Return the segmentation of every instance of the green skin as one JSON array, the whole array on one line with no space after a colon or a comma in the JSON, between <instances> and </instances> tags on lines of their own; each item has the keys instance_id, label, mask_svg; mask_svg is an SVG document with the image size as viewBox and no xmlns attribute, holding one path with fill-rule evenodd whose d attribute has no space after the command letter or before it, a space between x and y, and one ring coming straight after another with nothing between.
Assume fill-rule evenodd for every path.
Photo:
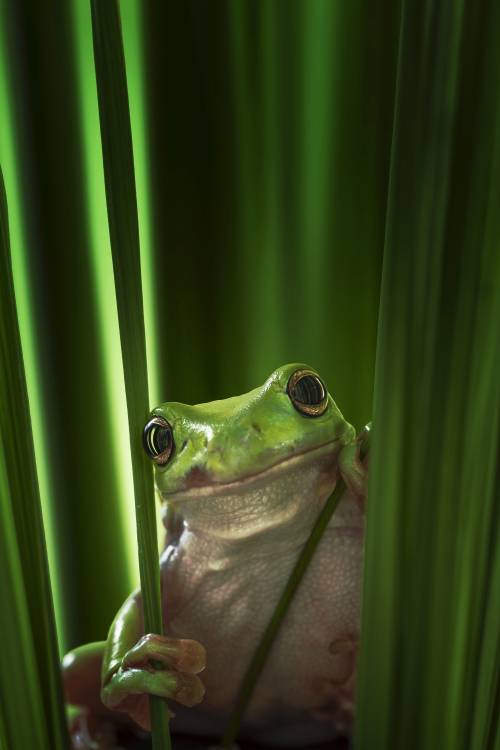
<instances>
[{"instance_id":1,"label":"green skin","mask_svg":"<svg viewBox=\"0 0 500 750\"><path fill-rule=\"evenodd\" d=\"M167 542L172 540L179 517L178 509L186 499L200 501L246 482L294 457L309 453L331 455L349 490L363 502L366 492L366 471L359 459L359 446L354 429L344 418L329 394L326 411L320 416L305 415L294 406L287 391L289 379L296 370L310 368L301 364L290 364L277 369L262 386L244 395L194 406L172 402L155 409L153 415L163 416L171 425L175 447L167 464L155 466L156 486L166 507ZM141 594L136 590L125 602L114 619L105 643L87 644L67 654L63 661L64 686L68 702L83 707L88 726L78 723L79 742L87 732L98 742L94 747L111 747L114 741L109 731L102 730L103 721L130 718L144 729L150 729L148 699L150 693L192 707L203 699L204 687L198 674L205 668L205 648L197 641L143 633ZM256 531L244 526L228 532L239 538ZM165 598L170 601L165 587L167 576L162 562L162 580Z\"/></svg>"}]
</instances>

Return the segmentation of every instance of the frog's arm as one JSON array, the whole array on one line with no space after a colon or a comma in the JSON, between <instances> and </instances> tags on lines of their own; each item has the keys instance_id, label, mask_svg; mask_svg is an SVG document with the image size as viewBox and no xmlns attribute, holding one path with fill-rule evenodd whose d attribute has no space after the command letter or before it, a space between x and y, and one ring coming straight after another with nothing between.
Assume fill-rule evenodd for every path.
<instances>
[{"instance_id":1,"label":"frog's arm","mask_svg":"<svg viewBox=\"0 0 500 750\"><path fill-rule=\"evenodd\" d=\"M143 633L142 617L139 592L133 592L126 600L115 617L109 631L103 657L101 678L103 689L120 667L124 656L136 643Z\"/></svg>"},{"instance_id":2,"label":"frog's arm","mask_svg":"<svg viewBox=\"0 0 500 750\"><path fill-rule=\"evenodd\" d=\"M339 465L340 471L348 489L364 504L367 494L368 470L367 466L368 462L368 452L371 436L371 423L368 423L358 435L354 441L344 446L339 455Z\"/></svg>"},{"instance_id":3,"label":"frog's arm","mask_svg":"<svg viewBox=\"0 0 500 750\"><path fill-rule=\"evenodd\" d=\"M205 668L205 650L198 642L186 639L178 639L152 634L143 635L143 618L140 592L134 592L124 603L113 622L109 632L102 664L101 701L110 709L126 712L145 729L150 729L148 695L152 694L164 698L171 698L189 707L203 700L204 688L197 674Z\"/></svg>"}]
</instances>

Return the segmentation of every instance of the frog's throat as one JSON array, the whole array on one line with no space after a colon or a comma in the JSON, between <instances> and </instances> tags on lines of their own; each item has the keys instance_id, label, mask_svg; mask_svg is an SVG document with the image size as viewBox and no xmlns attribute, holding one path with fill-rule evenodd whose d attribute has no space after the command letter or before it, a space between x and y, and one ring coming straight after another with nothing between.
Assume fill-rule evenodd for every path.
<instances>
[{"instance_id":1,"label":"frog's throat","mask_svg":"<svg viewBox=\"0 0 500 750\"><path fill-rule=\"evenodd\" d=\"M261 471L244 476L238 479L225 482L212 481L206 484L172 492L160 491L161 498L165 501L170 501L176 504L189 501L195 501L206 497L245 492L254 484L273 481L280 473L288 471L303 463L309 463L329 453L336 444L340 442L342 438L336 438L320 445L281 459L274 464ZM334 453L331 459L334 460Z\"/></svg>"}]
</instances>

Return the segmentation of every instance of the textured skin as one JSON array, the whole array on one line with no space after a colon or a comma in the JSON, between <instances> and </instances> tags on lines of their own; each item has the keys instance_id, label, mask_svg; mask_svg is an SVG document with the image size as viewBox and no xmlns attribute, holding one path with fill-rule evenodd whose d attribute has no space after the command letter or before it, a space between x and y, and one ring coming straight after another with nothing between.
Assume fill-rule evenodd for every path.
<instances>
[{"instance_id":1,"label":"textured skin","mask_svg":"<svg viewBox=\"0 0 500 750\"><path fill-rule=\"evenodd\" d=\"M207 650L207 669L200 675L207 690L203 702L195 708L173 707L176 715L171 728L183 731L216 734L222 731L244 672L320 509L336 484L337 462L332 447L324 447L293 458L249 481L226 487L223 493L201 497L188 493L175 497L176 511L182 515L186 523L177 540L173 540L162 555L162 579L168 635L199 640ZM292 747L335 737L338 731L350 731L353 715L353 697L359 630L364 515L357 499L347 492L330 522L294 600L258 684L240 735L271 744Z\"/></svg>"}]
</instances>

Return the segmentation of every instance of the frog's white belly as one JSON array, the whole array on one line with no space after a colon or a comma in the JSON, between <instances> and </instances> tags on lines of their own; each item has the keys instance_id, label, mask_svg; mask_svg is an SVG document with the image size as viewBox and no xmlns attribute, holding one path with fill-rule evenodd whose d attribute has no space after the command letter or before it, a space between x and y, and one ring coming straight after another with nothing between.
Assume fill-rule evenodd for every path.
<instances>
[{"instance_id":1,"label":"frog's white belly","mask_svg":"<svg viewBox=\"0 0 500 750\"><path fill-rule=\"evenodd\" d=\"M293 747L329 739L348 727L352 716L354 683L359 632L363 541L362 518L352 497L345 495L319 545L283 623L256 688L240 734L265 743ZM200 675L207 690L203 703L190 710L175 706L176 718L171 726L176 730L209 734L221 732L234 703L239 685L319 509L314 507L306 519L305 526L291 545L275 544L258 545L253 553L248 546L235 560L210 557L210 550L194 534L184 533L178 551L171 556L164 570L172 596L168 632L174 636L199 640L207 649L207 669Z\"/></svg>"}]
</instances>

